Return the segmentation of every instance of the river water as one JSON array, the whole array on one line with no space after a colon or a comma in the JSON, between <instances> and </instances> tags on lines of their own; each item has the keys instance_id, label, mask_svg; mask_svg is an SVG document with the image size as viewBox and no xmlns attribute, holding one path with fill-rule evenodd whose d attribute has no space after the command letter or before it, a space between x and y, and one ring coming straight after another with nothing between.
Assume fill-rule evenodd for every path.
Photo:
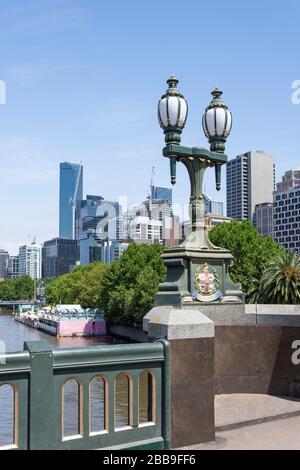
<instances>
[{"instance_id":1,"label":"river water","mask_svg":"<svg viewBox=\"0 0 300 470\"><path fill-rule=\"evenodd\" d=\"M55 348L62 348L86 346L91 345L112 344L120 341L113 337L96 337L92 338L84 337L77 337L56 338L55 336L51 336L39 330L27 326L15 321L10 311L1 308L0 313L0 340L5 348L6 352L10 352L23 351L23 345L25 341L46 341L51 344Z\"/></svg>"},{"instance_id":2,"label":"river water","mask_svg":"<svg viewBox=\"0 0 300 470\"><path fill-rule=\"evenodd\" d=\"M51 344L53 348L61 348L111 344L121 342L121 341L113 337L75 338L57 338L27 326L15 321L10 311L0 310L0 353L22 351L24 342L27 341L46 341ZM0 388L0 446L11 444L13 443L13 415L11 411L13 408L13 393L11 389L7 384ZM77 434L78 426L78 407L75 402L78 398L78 387L76 381L70 382L65 387L65 436ZM91 385L91 399L93 400L92 427L103 427L104 423L103 402L104 404L104 384L99 381ZM128 419L128 389L129 385L123 377L116 385L116 401L118 397L116 421L117 426L125 426ZM147 386L146 380L142 382L141 388L144 392L140 398L140 405L144 411L144 415L147 408L146 400ZM4 345L5 351L2 350Z\"/></svg>"}]
</instances>

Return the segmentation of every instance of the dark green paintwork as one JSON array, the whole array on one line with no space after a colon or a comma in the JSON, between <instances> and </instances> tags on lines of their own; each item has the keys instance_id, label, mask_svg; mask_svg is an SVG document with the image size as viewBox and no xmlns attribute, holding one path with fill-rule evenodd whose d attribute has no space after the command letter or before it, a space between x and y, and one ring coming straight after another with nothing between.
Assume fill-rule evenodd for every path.
<instances>
[{"instance_id":1,"label":"dark green paintwork","mask_svg":"<svg viewBox=\"0 0 300 470\"><path fill-rule=\"evenodd\" d=\"M169 346L167 341L163 340L154 343L91 347L54 350L45 342L29 342L24 344L25 352L6 354L6 364L0 364L0 385L7 382L16 386L19 396L19 449L52 449L61 450L122 448L158 449L169 448L170 438L170 373ZM83 393L83 433L79 439L62 440L62 388L65 380L75 377L80 381ZM107 378L108 388L109 408L108 406L109 422L108 432L104 434L90 435L89 428L89 385L92 379L99 374ZM121 372L129 373L132 379L133 399L133 420L131 429L116 430L114 420L115 411L114 394L114 385L116 377ZM138 427L138 385L140 373L150 369L156 378L156 420L154 425Z\"/></svg>"},{"instance_id":2,"label":"dark green paintwork","mask_svg":"<svg viewBox=\"0 0 300 470\"><path fill-rule=\"evenodd\" d=\"M205 221L205 208L203 192L203 181L205 170L210 167L215 167L216 187L218 191L221 186L221 166L227 162L227 156L222 152L211 151L207 149L198 147L187 147L175 144L169 144L163 150L163 155L170 159L171 177L172 185L176 180L176 162L184 163L189 175L191 192L190 200L191 231L181 246L165 249L163 257L167 270L167 281L159 285L159 291L155 296L155 305L169 305L180 306L184 304L195 304L192 298L194 290L194 280L195 270L202 267L206 263L218 272L221 283L220 288L223 297L234 299L233 302L244 302L244 295L239 286L233 283L229 275L229 268L233 262L233 257L229 251L216 247L210 242ZM213 302L220 302L219 298Z\"/></svg>"}]
</instances>

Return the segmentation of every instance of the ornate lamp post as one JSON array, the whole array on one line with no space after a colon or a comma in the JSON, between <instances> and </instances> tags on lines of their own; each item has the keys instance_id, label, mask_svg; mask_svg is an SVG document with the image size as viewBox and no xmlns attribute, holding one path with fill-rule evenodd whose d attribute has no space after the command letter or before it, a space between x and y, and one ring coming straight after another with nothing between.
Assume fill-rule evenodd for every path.
<instances>
[{"instance_id":1,"label":"ornate lamp post","mask_svg":"<svg viewBox=\"0 0 300 470\"><path fill-rule=\"evenodd\" d=\"M202 119L203 130L210 144L210 150L199 147L187 147L180 145L182 131L186 123L188 112L188 106L186 100L177 88L178 80L172 75L167 81L169 88L159 101L158 108L158 118L165 135L166 146L163 150L163 155L170 159L171 184L176 184L176 162L183 162L189 174L191 190L190 201L191 223L191 232L183 243L178 247L165 250L163 257L168 269L167 283L161 284L156 299L156 305L189 303L197 301L207 302L216 301L239 302L243 301L243 295L238 286L234 285L229 277L228 269L234 259L229 251L215 247L209 240L205 223L205 208L203 194L203 179L206 168L215 167L216 190L220 190L221 184L221 166L227 162L227 157L224 153L226 140L230 133L232 124L232 118L231 113L221 98L223 92L217 88L212 91L213 99L206 109Z\"/></svg>"}]
</instances>

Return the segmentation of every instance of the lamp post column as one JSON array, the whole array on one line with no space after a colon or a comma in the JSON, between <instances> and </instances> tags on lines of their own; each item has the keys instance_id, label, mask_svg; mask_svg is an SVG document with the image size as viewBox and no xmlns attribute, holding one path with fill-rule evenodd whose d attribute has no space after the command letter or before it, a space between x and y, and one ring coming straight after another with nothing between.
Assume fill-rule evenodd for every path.
<instances>
[{"instance_id":1,"label":"lamp post column","mask_svg":"<svg viewBox=\"0 0 300 470\"><path fill-rule=\"evenodd\" d=\"M213 165L203 158L191 158L183 157L180 161L184 164L188 171L191 189L190 200L190 212L192 237L194 245L203 248L209 248L209 244L205 222L205 207L203 195L203 179L205 171L207 168ZM189 240L188 238L183 244L184 245L188 244Z\"/></svg>"}]
</instances>

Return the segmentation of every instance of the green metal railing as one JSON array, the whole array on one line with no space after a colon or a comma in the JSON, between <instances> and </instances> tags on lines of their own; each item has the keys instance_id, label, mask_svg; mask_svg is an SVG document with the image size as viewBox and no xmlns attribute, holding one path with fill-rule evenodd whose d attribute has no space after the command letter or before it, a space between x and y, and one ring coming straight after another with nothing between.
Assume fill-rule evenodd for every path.
<instances>
[{"instance_id":1,"label":"green metal railing","mask_svg":"<svg viewBox=\"0 0 300 470\"><path fill-rule=\"evenodd\" d=\"M163 339L154 343L115 345L65 349L52 349L47 342L25 342L23 352L11 353L1 356L0 367L0 386L12 387L13 395L13 414L14 425L12 441L1 449L55 449L59 450L80 449L168 449L170 444L170 384L169 343ZM65 403L64 386L70 380L78 384L78 400L76 404L76 414L78 422L78 432L71 436L64 436ZM90 385L96 377L103 385L103 399L102 403L103 427L99 432L91 432L91 406ZM128 420L125 426L119 427L116 420L117 404L116 389L117 379L122 376L126 378L128 384L126 409ZM140 386L141 376L148 372L148 402L149 420L141 422L140 411ZM0 408L6 406L3 398L0 402ZM5 431L2 423L0 423L0 434Z\"/></svg>"}]
</instances>

